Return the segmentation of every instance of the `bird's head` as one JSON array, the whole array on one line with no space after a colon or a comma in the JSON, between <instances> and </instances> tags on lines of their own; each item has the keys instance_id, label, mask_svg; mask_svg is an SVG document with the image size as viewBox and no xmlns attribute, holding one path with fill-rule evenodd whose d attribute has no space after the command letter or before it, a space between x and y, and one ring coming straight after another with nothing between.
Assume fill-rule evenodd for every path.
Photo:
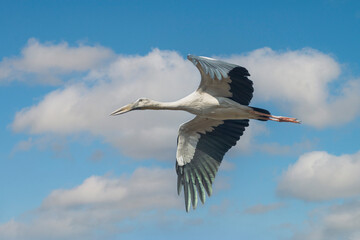
<instances>
[{"instance_id":1,"label":"bird's head","mask_svg":"<svg viewBox=\"0 0 360 240\"><path fill-rule=\"evenodd\" d=\"M152 100L145 98L140 98L134 102L124 106L116 110L109 115L111 115L116 116L114 115L118 115L134 110L148 109L147 108L152 102Z\"/></svg>"}]
</instances>

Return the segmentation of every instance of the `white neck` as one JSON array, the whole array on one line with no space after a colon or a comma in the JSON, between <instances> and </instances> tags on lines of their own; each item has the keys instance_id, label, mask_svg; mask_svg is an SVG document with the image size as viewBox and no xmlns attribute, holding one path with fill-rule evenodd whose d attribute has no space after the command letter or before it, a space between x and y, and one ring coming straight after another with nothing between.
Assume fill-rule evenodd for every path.
<instances>
[{"instance_id":1,"label":"white neck","mask_svg":"<svg viewBox=\"0 0 360 240\"><path fill-rule=\"evenodd\" d=\"M152 100L148 105L142 108L143 109L160 110L185 110L184 106L182 105L180 101L170 102L161 102Z\"/></svg>"}]
</instances>

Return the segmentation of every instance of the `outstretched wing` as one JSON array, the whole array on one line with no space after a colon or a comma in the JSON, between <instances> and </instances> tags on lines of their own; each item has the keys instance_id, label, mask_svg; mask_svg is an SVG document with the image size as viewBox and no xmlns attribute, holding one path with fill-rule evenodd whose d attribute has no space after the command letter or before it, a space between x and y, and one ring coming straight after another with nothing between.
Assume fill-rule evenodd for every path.
<instances>
[{"instance_id":1,"label":"outstretched wing","mask_svg":"<svg viewBox=\"0 0 360 240\"><path fill-rule=\"evenodd\" d=\"M178 195L183 187L184 191L186 211L189 211L191 203L194 209L197 205L198 193L202 203L205 203L205 191L209 197L212 193L212 184L221 162L225 153L239 140L245 129L249 124L249 120L217 120L199 117L197 116L192 120L180 126L178 139L176 170L178 176L177 185Z\"/></svg>"},{"instance_id":2,"label":"outstretched wing","mask_svg":"<svg viewBox=\"0 0 360 240\"><path fill-rule=\"evenodd\" d=\"M246 68L237 65L214 59L205 57L200 57L192 55L188 55L188 59L198 68L201 74L201 82L198 91L206 92L216 97L227 97L243 105L248 105L253 95L253 85L252 81L248 79L249 74Z\"/></svg>"}]
</instances>

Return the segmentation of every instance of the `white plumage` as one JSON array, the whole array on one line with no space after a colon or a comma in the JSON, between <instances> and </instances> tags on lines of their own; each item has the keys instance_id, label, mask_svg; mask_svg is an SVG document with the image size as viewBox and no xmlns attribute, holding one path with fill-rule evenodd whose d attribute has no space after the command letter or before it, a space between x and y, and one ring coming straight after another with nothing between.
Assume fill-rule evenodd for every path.
<instances>
[{"instance_id":1,"label":"white plumage","mask_svg":"<svg viewBox=\"0 0 360 240\"><path fill-rule=\"evenodd\" d=\"M179 195L183 187L185 198L185 208L188 212L191 205L196 208L199 195L202 204L205 202L205 191L209 197L212 193L212 184L216 174L224 155L231 147L235 145L246 128L249 124L249 119L255 119L263 121L271 120L281 122L286 122L301 123L297 119L270 115L270 112L264 109L252 107L248 106L253 95L253 85L252 81L248 79L249 74L246 69L237 65L210 58L188 55L188 59L199 69L201 76L201 81L197 90L191 94L177 101L164 103L144 98L141 98L134 102L116 110L110 115L118 115L133 110L153 109L154 110L181 110L189 112L197 116L193 119L183 124L179 127L178 144L176 155L176 171L178 175L177 191Z\"/></svg>"}]
</instances>

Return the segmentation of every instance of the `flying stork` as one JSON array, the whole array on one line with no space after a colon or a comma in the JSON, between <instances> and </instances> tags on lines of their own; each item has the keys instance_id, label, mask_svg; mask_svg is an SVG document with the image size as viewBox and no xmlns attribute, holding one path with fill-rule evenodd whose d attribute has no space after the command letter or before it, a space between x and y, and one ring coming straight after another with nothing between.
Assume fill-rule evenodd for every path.
<instances>
[{"instance_id":1,"label":"flying stork","mask_svg":"<svg viewBox=\"0 0 360 240\"><path fill-rule=\"evenodd\" d=\"M188 213L191 204L196 209L199 194L200 201L204 204L206 195L211 196L214 179L225 153L239 140L249 123L249 118L264 121L270 120L280 122L301 123L295 118L272 116L268 110L248 106L253 96L253 83L248 78L249 74L246 68L212 58L190 55L186 57L199 69L201 76L201 81L197 90L189 95L175 102L159 102L145 98L141 98L134 102L118 109L111 113L111 115L119 115L134 110L143 110L147 109L160 110L181 110L193 113L196 117L180 126L177 141L176 163L177 181L177 191L179 195L184 188L185 208Z\"/></svg>"}]
</instances>

